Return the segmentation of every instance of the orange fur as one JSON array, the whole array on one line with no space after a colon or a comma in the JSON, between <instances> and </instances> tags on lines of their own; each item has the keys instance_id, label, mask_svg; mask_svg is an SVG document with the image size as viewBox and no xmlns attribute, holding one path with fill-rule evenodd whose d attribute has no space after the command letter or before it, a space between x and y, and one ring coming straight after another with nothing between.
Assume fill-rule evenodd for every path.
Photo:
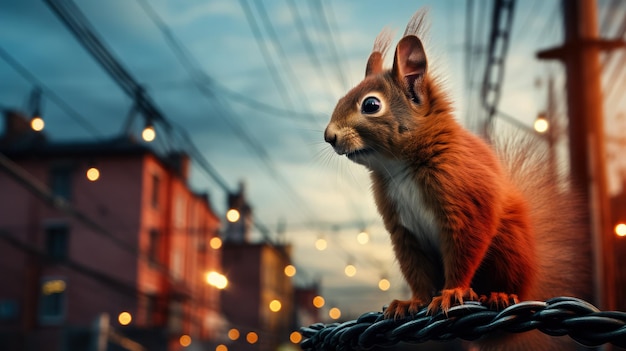
<instances>
[{"instance_id":1,"label":"orange fur","mask_svg":"<svg viewBox=\"0 0 626 351\"><path fill-rule=\"evenodd\" d=\"M545 230L553 230L557 224L542 226L553 215L545 200L537 200L537 190L523 184L543 184L543 197L554 201L554 206L562 206L568 201L556 189L550 176L535 169L540 157L534 157L531 149L508 148L506 157L499 156L489 144L460 126L454 118L451 105L437 80L428 74L428 64L421 40L416 36L424 22L422 12L417 13L407 27L407 32L397 45L392 70L382 69L382 55L388 46L380 36L367 64L365 79L339 100L325 133L325 139L337 152L370 169L375 202L390 236L399 266L413 294L410 301L393 300L385 312L387 317L399 318L426 305L431 313L440 309L446 312L451 306L464 300L483 300L495 307L503 308L520 300L540 298L551 284L558 285L548 291L566 293L571 278L558 277L572 260L566 253L551 264L544 253L551 250L555 256L562 249L551 240L538 236L556 235ZM560 219L551 218L554 223L565 223L570 218ZM539 178L528 183L527 177ZM386 48L376 52L376 47Z\"/></svg>"}]
</instances>

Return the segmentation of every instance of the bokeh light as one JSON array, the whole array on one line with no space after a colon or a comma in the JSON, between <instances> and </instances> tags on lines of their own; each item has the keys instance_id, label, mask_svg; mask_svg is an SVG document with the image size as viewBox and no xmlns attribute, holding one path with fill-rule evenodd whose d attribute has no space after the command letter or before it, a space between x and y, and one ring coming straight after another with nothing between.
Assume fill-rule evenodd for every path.
<instances>
[{"instance_id":1,"label":"bokeh light","mask_svg":"<svg viewBox=\"0 0 626 351\"><path fill-rule=\"evenodd\" d=\"M335 320L339 319L341 316L341 312L339 308L335 307L334 307L329 310L329 317Z\"/></svg>"},{"instance_id":2,"label":"bokeh light","mask_svg":"<svg viewBox=\"0 0 626 351\"><path fill-rule=\"evenodd\" d=\"M237 222L240 218L240 214L238 210L234 209L229 209L226 214L226 217L228 221L232 223Z\"/></svg>"},{"instance_id":3,"label":"bokeh light","mask_svg":"<svg viewBox=\"0 0 626 351\"><path fill-rule=\"evenodd\" d=\"M132 316L129 312L123 311L125 312L121 312L118 316L118 321L120 325L125 325L123 326L130 324L132 320Z\"/></svg>"},{"instance_id":4,"label":"bokeh light","mask_svg":"<svg viewBox=\"0 0 626 351\"><path fill-rule=\"evenodd\" d=\"M314 297L312 302L313 302L314 307L319 308L323 307L325 304L325 300L321 295L320 297L319 295Z\"/></svg>"},{"instance_id":5,"label":"bokeh light","mask_svg":"<svg viewBox=\"0 0 626 351\"><path fill-rule=\"evenodd\" d=\"M284 271L285 275L289 277L291 277L295 276L296 272L296 270L295 266L294 266L290 264L290 265L285 266Z\"/></svg>"}]
</instances>

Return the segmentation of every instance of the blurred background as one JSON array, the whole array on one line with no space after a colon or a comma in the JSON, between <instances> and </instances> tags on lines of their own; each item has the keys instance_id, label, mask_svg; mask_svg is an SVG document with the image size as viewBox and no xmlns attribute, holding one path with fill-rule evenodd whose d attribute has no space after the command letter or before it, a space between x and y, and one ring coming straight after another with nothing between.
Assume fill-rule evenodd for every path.
<instances>
[{"instance_id":1,"label":"blurred background","mask_svg":"<svg viewBox=\"0 0 626 351\"><path fill-rule=\"evenodd\" d=\"M372 198L367 170L338 155L323 140L323 132L337 100L361 80L375 36L386 26L396 30L396 41L415 10L428 6L431 25L425 42L430 65L443 81L462 124L488 139L506 133L534 135L552 151L553 166L572 174L572 186L581 190L591 209L587 225L594 258L593 303L605 309L626 311L626 276L622 269L626 255L625 119L626 57L626 2L617 0L531 1L500 0L390 1L269 0L209 1L133 0L90 1L68 0L0 0L0 213L0 350L256 350L297 349L299 326L352 319L367 311L378 311L393 299L409 297Z\"/></svg>"}]
</instances>

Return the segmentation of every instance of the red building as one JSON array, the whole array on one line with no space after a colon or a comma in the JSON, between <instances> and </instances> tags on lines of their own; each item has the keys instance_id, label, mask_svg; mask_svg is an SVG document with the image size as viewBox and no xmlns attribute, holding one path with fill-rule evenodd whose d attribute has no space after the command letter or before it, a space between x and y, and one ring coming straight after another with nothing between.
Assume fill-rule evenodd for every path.
<instances>
[{"instance_id":1,"label":"red building","mask_svg":"<svg viewBox=\"0 0 626 351\"><path fill-rule=\"evenodd\" d=\"M189 159L182 153L159 158L149 147L126 138L89 142L50 142L41 134L30 130L25 119L17 113L6 112L4 134L0 138L0 275L6 283L0 284L0 350L96 350L92 327L103 314L110 315L111 327L118 333L138 342L150 350L180 350L179 337L190 335L192 344L204 345L222 334L219 291L205 282L205 274L211 271L221 272L221 252L217 245L210 245L210 240L218 237L220 224L206 195L193 193L188 186ZM86 173L91 166L99 170L99 178L94 181L87 180ZM123 312L128 312L133 321L122 327L117 317Z\"/></svg>"}]
</instances>

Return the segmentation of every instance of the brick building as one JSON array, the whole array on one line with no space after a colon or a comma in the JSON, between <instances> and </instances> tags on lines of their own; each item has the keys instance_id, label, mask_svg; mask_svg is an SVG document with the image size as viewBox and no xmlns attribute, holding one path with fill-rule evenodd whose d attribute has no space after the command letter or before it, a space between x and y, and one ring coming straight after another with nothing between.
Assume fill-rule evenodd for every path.
<instances>
[{"instance_id":1,"label":"brick building","mask_svg":"<svg viewBox=\"0 0 626 351\"><path fill-rule=\"evenodd\" d=\"M93 325L106 313L114 330L138 342L150 350L180 350L179 337L189 335L193 345L207 345L223 334L219 291L205 282L205 274L210 271L221 272L221 250L212 248L208 241L219 236L220 222L212 209L207 195L194 193L188 186L189 159L183 153L160 157L144 144L135 142L127 137L93 142L53 142L28 128L27 121L18 113L6 111L4 133L0 139L0 275L5 281L0 289L0 350L94 350ZM87 180L85 173L89 167L97 167L101 176L95 181ZM127 326L120 325L117 316L128 311L133 320ZM109 347L118 348L113 341L109 340Z\"/></svg>"}]
</instances>

